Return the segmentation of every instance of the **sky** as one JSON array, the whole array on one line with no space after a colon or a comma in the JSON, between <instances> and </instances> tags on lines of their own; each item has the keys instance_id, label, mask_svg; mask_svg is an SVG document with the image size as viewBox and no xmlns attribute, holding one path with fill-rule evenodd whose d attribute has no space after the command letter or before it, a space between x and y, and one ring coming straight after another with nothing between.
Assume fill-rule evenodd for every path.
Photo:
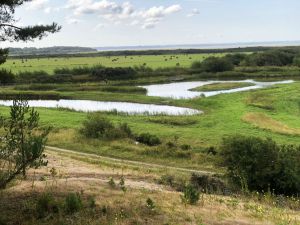
<instances>
[{"instance_id":1,"label":"sky","mask_svg":"<svg viewBox=\"0 0 300 225\"><path fill-rule=\"evenodd\" d=\"M34 0L17 8L16 12L17 24L21 26L25 25L44 24L55 22L62 26L62 30L58 33L49 36L40 41L21 43L0 43L0 47L36 47L59 46L84 46L89 47L159 45L231 43L256 42L289 41L300 40L300 31L299 27L300 15L300 0L294 0L179 0L175 1L165 0L51 0Z\"/></svg>"}]
</instances>

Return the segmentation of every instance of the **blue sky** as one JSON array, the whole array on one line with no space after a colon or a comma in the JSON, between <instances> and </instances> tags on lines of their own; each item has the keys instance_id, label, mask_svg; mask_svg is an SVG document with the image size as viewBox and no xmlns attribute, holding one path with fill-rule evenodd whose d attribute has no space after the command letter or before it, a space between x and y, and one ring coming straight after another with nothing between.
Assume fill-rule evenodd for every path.
<instances>
[{"instance_id":1,"label":"blue sky","mask_svg":"<svg viewBox=\"0 0 300 225\"><path fill-rule=\"evenodd\" d=\"M6 46L34 46L38 47L59 45L88 46L94 47L109 46L187 44L224 43L300 40L300 31L299 27L300 15L300 0L187 0L183 1L157 0L129 0L125 1L119 0L34 0L18 8L15 16L20 19L18 23L21 25L57 22L64 27L61 32L39 41L25 43L0 43Z\"/></svg>"}]
</instances>

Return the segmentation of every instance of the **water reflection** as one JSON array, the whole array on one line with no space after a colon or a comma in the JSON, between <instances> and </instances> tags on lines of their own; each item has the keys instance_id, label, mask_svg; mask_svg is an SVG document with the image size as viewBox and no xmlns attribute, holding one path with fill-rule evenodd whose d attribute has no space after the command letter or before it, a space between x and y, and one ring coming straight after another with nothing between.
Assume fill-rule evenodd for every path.
<instances>
[{"instance_id":1,"label":"water reflection","mask_svg":"<svg viewBox=\"0 0 300 225\"><path fill-rule=\"evenodd\" d=\"M199 114L203 112L197 110L186 108L171 106L162 105L146 104L133 103L119 102L108 102L85 100L57 100L59 101L53 100L30 100L28 102L31 107L62 108L72 109L72 110L88 112L105 111L114 111L131 114L146 114L155 115L159 114L174 115L190 115ZM13 101L0 100L0 105L7 106L11 106Z\"/></svg>"},{"instance_id":2,"label":"water reflection","mask_svg":"<svg viewBox=\"0 0 300 225\"><path fill-rule=\"evenodd\" d=\"M225 93L231 93L244 91L263 88L278 84L286 84L295 82L290 80L271 82L260 82L252 80L240 80L238 81L203 81L183 82L164 84L158 84L154 85L142 86L142 87L147 89L147 95L150 96L166 97L178 99L185 99L198 97L203 95L207 97ZM238 88L227 90L215 91L199 92L189 90L191 89L209 84L220 83L227 83L235 82L239 83L243 82L252 83L255 85L246 87Z\"/></svg>"}]
</instances>

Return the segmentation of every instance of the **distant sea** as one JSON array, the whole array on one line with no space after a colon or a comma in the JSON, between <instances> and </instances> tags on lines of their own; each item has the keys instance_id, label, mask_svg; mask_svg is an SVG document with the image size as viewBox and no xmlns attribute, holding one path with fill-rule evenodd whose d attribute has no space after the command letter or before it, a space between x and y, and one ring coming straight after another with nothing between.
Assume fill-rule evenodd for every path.
<instances>
[{"instance_id":1,"label":"distant sea","mask_svg":"<svg viewBox=\"0 0 300 225\"><path fill-rule=\"evenodd\" d=\"M251 47L266 46L270 47L289 46L300 46L300 41L279 41L277 42L254 42L236 43L204 44L193 44L171 45L156 45L134 46L126 46L104 47L97 47L95 48L99 51L110 51L129 50L153 50L158 49L156 50L167 49L223 49L232 48Z\"/></svg>"}]
</instances>

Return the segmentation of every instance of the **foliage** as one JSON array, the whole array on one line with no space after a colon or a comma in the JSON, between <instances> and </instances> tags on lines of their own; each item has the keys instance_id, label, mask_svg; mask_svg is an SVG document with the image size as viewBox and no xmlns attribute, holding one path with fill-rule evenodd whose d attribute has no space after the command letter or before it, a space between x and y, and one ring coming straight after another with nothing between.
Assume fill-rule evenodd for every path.
<instances>
[{"instance_id":1,"label":"foliage","mask_svg":"<svg viewBox=\"0 0 300 225\"><path fill-rule=\"evenodd\" d=\"M0 69L0 85L3 84L9 84L14 83L15 79L15 75L11 72L4 69ZM0 52L0 56L1 58L1 53ZM1 65L1 62L0 63ZM1 61L1 59L0 60Z\"/></svg>"},{"instance_id":2,"label":"foliage","mask_svg":"<svg viewBox=\"0 0 300 225\"><path fill-rule=\"evenodd\" d=\"M198 202L200 197L200 193L195 187L190 184L189 184L184 188L183 195L181 197L183 202L189 204L194 205Z\"/></svg>"},{"instance_id":3,"label":"foliage","mask_svg":"<svg viewBox=\"0 0 300 225\"><path fill-rule=\"evenodd\" d=\"M293 61L293 65L296 66L300 67L300 57L298 56L296 57L295 57Z\"/></svg>"},{"instance_id":4,"label":"foliage","mask_svg":"<svg viewBox=\"0 0 300 225\"><path fill-rule=\"evenodd\" d=\"M271 190L275 192L275 193L291 195L300 193L300 167L299 163L300 157L300 147L288 146L278 146L273 140L254 137L236 136L232 136L223 140L221 155L222 157L223 165L227 167L229 178L236 184L252 191L266 191Z\"/></svg>"},{"instance_id":5,"label":"foliage","mask_svg":"<svg viewBox=\"0 0 300 225\"><path fill-rule=\"evenodd\" d=\"M231 61L224 57L220 58L216 57L210 57L203 60L203 62L201 64L201 69L206 72L211 72L215 73L218 72L231 71L235 68L234 67Z\"/></svg>"},{"instance_id":6,"label":"foliage","mask_svg":"<svg viewBox=\"0 0 300 225\"><path fill-rule=\"evenodd\" d=\"M156 146L160 144L161 144L161 142L159 138L155 135L153 135L149 133L143 133L141 134L135 139L139 142L145 144L149 146Z\"/></svg>"},{"instance_id":7,"label":"foliage","mask_svg":"<svg viewBox=\"0 0 300 225\"><path fill-rule=\"evenodd\" d=\"M155 209L155 205L152 199L150 198L149 197L146 201L146 205L148 209L153 210Z\"/></svg>"},{"instance_id":8,"label":"foliage","mask_svg":"<svg viewBox=\"0 0 300 225\"><path fill-rule=\"evenodd\" d=\"M116 184L113 178L111 177L108 182L108 183L111 188L115 188L116 186Z\"/></svg>"},{"instance_id":9,"label":"foliage","mask_svg":"<svg viewBox=\"0 0 300 225\"><path fill-rule=\"evenodd\" d=\"M80 131L85 137L90 138L100 138L113 139L124 138L128 138L133 136L132 132L129 126L125 123L121 124L118 126L114 126L114 124L106 118L104 117L100 114L96 113L93 113L88 115L86 120L83 123L83 125Z\"/></svg>"},{"instance_id":10,"label":"foliage","mask_svg":"<svg viewBox=\"0 0 300 225\"><path fill-rule=\"evenodd\" d=\"M33 108L29 108L27 101L21 100L14 100L13 104L10 108L10 118L1 118L1 126L4 130L5 134L1 139L0 146L1 144L0 157L0 188L5 188L7 184L13 180L18 175L22 173L25 178L26 174L26 170L31 167L38 167L46 164L44 151L45 145L49 131L48 129L37 132L39 121L39 115Z\"/></svg>"},{"instance_id":11,"label":"foliage","mask_svg":"<svg viewBox=\"0 0 300 225\"><path fill-rule=\"evenodd\" d=\"M246 54L238 53L234 54L228 54L224 57L227 59L235 66L239 66L240 64L247 56Z\"/></svg>"},{"instance_id":12,"label":"foliage","mask_svg":"<svg viewBox=\"0 0 300 225\"><path fill-rule=\"evenodd\" d=\"M300 146L297 147L289 145L290 146L281 146L279 153L279 157L278 162L279 160L279 166L278 171L275 178L276 180L275 191L278 193L292 194L296 194L299 195L300 191Z\"/></svg>"},{"instance_id":13,"label":"foliage","mask_svg":"<svg viewBox=\"0 0 300 225\"><path fill-rule=\"evenodd\" d=\"M43 193L38 199L36 205L36 210L38 218L42 218L47 216L48 214L53 213L57 213L59 212L59 208L53 197L51 193Z\"/></svg>"},{"instance_id":14,"label":"foliage","mask_svg":"<svg viewBox=\"0 0 300 225\"><path fill-rule=\"evenodd\" d=\"M0 3L0 41L27 41L37 39L35 38L41 39L49 33L54 33L59 31L62 28L55 23L53 23L50 25L44 25L26 26L20 27L15 25L17 21L14 17L15 8L23 4L29 0L5 0ZM4 63L7 55L7 50L0 50L0 63Z\"/></svg>"},{"instance_id":15,"label":"foliage","mask_svg":"<svg viewBox=\"0 0 300 225\"><path fill-rule=\"evenodd\" d=\"M127 191L127 189L125 185L125 180L124 176L121 176L120 180L119 185L122 191L125 192Z\"/></svg>"},{"instance_id":16,"label":"foliage","mask_svg":"<svg viewBox=\"0 0 300 225\"><path fill-rule=\"evenodd\" d=\"M246 66L284 66L291 65L293 62L295 56L295 52L292 50L272 50L263 52L257 53L255 53L248 55L245 59L242 64Z\"/></svg>"},{"instance_id":17,"label":"foliage","mask_svg":"<svg viewBox=\"0 0 300 225\"><path fill-rule=\"evenodd\" d=\"M123 67L125 68L119 67L113 68L107 67L103 67L105 68L99 68L93 69L92 74L93 77L97 78L97 80L117 80L132 79L136 77L136 72L133 68L129 67Z\"/></svg>"},{"instance_id":18,"label":"foliage","mask_svg":"<svg viewBox=\"0 0 300 225\"><path fill-rule=\"evenodd\" d=\"M213 193L221 194L225 194L228 190L226 185L224 181L217 177L211 175L199 174L193 173L191 176L190 180L190 184L192 185L199 190L209 194L215 194Z\"/></svg>"},{"instance_id":19,"label":"foliage","mask_svg":"<svg viewBox=\"0 0 300 225\"><path fill-rule=\"evenodd\" d=\"M191 66L191 68L197 70L197 69L201 69L202 67L202 65L200 61L194 61Z\"/></svg>"},{"instance_id":20,"label":"foliage","mask_svg":"<svg viewBox=\"0 0 300 225\"><path fill-rule=\"evenodd\" d=\"M66 212L72 214L79 211L82 207L82 203L80 195L77 193L69 193L66 197L65 202L65 206Z\"/></svg>"}]
</instances>

